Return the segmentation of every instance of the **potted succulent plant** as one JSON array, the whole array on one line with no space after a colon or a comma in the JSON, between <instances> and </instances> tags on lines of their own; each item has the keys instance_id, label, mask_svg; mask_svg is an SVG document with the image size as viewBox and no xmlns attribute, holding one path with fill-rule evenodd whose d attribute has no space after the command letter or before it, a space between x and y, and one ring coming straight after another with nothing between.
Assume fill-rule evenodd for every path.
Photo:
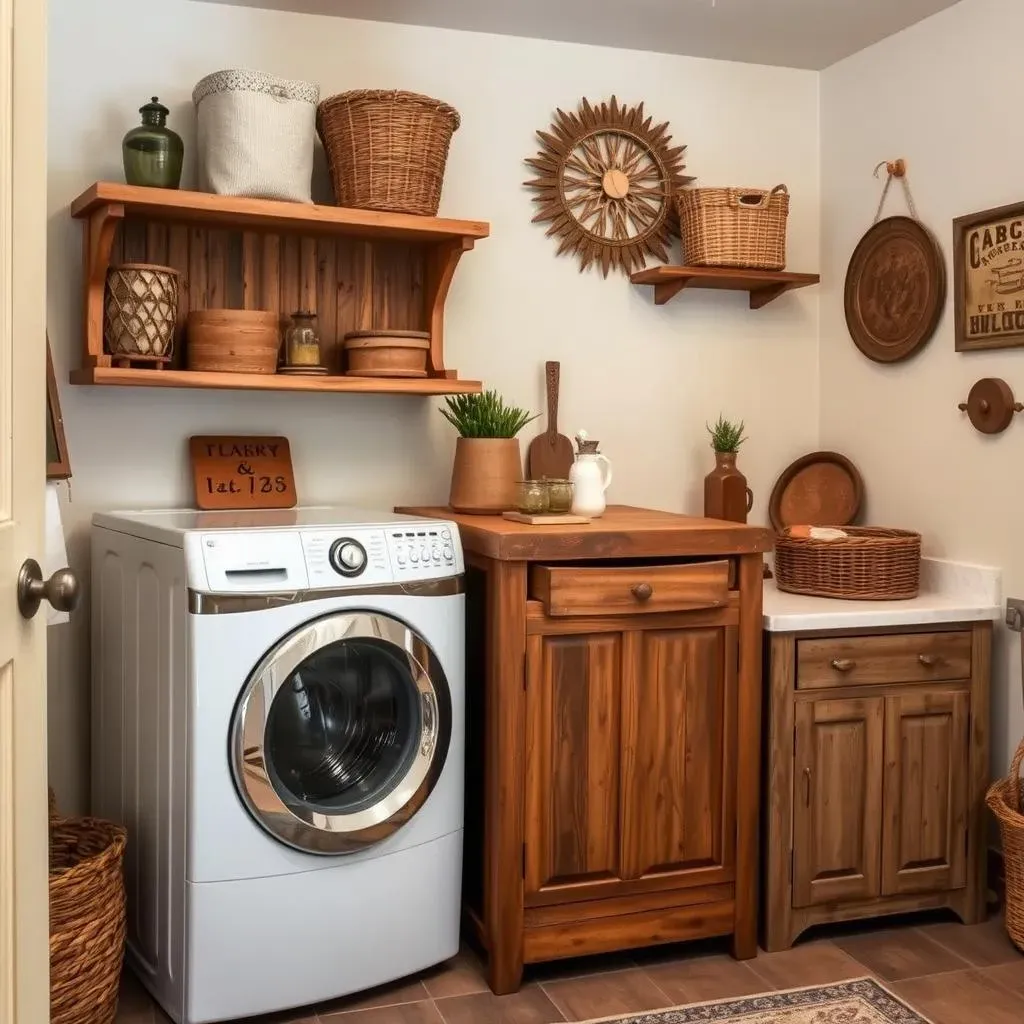
<instances>
[{"instance_id":1,"label":"potted succulent plant","mask_svg":"<svg viewBox=\"0 0 1024 1024\"><path fill-rule=\"evenodd\" d=\"M441 413L458 431L449 503L455 511L473 514L499 514L514 507L517 482L522 479L522 462L517 434L528 423L536 417L515 406L507 406L496 391L489 390L479 394L449 396Z\"/></svg>"},{"instance_id":2,"label":"potted succulent plant","mask_svg":"<svg viewBox=\"0 0 1024 1024\"><path fill-rule=\"evenodd\" d=\"M716 467L704 479L704 513L705 517L745 523L752 505L753 495L744 476L735 466L739 448L746 439L742 420L738 425L720 415L714 427L707 425L716 459Z\"/></svg>"}]
</instances>

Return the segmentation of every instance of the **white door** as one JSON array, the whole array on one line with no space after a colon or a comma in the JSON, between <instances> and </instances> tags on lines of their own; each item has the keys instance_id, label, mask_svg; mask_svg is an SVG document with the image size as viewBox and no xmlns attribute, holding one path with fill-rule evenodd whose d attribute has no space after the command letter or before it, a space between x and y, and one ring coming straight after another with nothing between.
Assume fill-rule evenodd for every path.
<instances>
[{"instance_id":1,"label":"white door","mask_svg":"<svg viewBox=\"0 0 1024 1024\"><path fill-rule=\"evenodd\" d=\"M35 1024L49 1020L46 741L45 614L27 620L20 615L16 597L16 580L24 560L42 554L45 471L45 391L46 71L45 0L0 0L0 1024Z\"/></svg>"}]
</instances>

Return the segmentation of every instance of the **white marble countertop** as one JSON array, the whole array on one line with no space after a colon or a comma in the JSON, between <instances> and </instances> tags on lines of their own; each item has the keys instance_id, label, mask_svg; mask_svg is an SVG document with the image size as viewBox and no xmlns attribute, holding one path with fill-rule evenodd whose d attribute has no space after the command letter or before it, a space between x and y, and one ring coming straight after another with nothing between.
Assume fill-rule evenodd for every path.
<instances>
[{"instance_id":1,"label":"white marble countertop","mask_svg":"<svg viewBox=\"0 0 1024 1024\"><path fill-rule=\"evenodd\" d=\"M857 628L1003 619L1000 569L929 558L922 558L920 594L915 599L898 601L854 601L811 597L780 592L772 580L764 580L763 623L766 630L781 632Z\"/></svg>"}]
</instances>

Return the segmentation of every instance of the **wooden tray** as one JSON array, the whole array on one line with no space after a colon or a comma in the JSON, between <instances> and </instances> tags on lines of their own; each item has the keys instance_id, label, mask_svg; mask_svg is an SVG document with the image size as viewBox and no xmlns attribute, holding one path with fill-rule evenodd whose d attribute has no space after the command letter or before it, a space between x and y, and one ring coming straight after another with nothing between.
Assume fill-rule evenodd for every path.
<instances>
[{"instance_id":1,"label":"wooden tray","mask_svg":"<svg viewBox=\"0 0 1024 1024\"><path fill-rule=\"evenodd\" d=\"M844 301L847 326L855 344L864 355L876 362L891 363L908 358L926 344L935 332L945 305L946 287L944 258L937 241L918 220L897 215L880 221L867 231L855 249L847 270Z\"/></svg>"},{"instance_id":2,"label":"wooden tray","mask_svg":"<svg viewBox=\"0 0 1024 1024\"><path fill-rule=\"evenodd\" d=\"M776 532L794 525L845 526L855 522L862 506L864 490L860 473L849 459L835 452L822 451L808 454L792 463L780 476L773 487L769 503L769 519Z\"/></svg>"},{"instance_id":3,"label":"wooden tray","mask_svg":"<svg viewBox=\"0 0 1024 1024\"><path fill-rule=\"evenodd\" d=\"M570 525L587 524L591 522L591 518L566 513L562 514L553 514L549 513L539 514L528 514L515 511L507 511L501 514L506 520L531 525Z\"/></svg>"}]
</instances>

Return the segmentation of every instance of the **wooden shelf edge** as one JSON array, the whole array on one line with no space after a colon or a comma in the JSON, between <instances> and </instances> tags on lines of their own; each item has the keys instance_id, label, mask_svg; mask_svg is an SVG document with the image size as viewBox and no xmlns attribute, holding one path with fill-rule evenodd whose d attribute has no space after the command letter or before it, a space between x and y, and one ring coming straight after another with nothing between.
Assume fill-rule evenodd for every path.
<instances>
[{"instance_id":1,"label":"wooden shelf edge","mask_svg":"<svg viewBox=\"0 0 1024 1024\"><path fill-rule=\"evenodd\" d=\"M734 268L659 266L632 273L631 283L653 285L655 305L663 305L686 288L744 291L749 292L751 309L759 309L788 291L819 284L821 275L816 274Z\"/></svg>"},{"instance_id":2,"label":"wooden shelf edge","mask_svg":"<svg viewBox=\"0 0 1024 1024\"><path fill-rule=\"evenodd\" d=\"M72 217L83 219L108 206L121 206L126 214L136 213L150 218L216 224L222 226L269 230L287 230L311 233L333 233L352 236L403 239L410 241L436 242L463 239L472 241L490 236L490 226L488 222L431 217L329 206L226 196L183 190L141 187L111 182L95 182L70 204Z\"/></svg>"},{"instance_id":3,"label":"wooden shelf edge","mask_svg":"<svg viewBox=\"0 0 1024 1024\"><path fill-rule=\"evenodd\" d=\"M382 394L432 396L481 392L484 386L480 381L439 378L362 378L342 376L312 377L296 377L280 374L245 374L107 367L93 367L71 371L70 382L77 385L300 392Z\"/></svg>"}]
</instances>

